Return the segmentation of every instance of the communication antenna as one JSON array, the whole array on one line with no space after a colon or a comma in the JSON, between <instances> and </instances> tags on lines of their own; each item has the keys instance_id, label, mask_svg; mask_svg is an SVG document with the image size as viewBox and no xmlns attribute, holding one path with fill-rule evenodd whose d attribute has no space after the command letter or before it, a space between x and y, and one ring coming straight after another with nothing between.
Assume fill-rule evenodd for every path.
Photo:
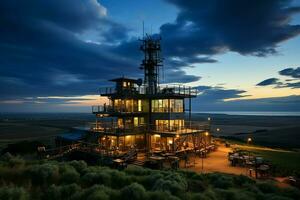
<instances>
[{"instance_id":1,"label":"communication antenna","mask_svg":"<svg viewBox=\"0 0 300 200\"><path fill-rule=\"evenodd\" d=\"M142 21L142 25L143 31L142 29L143 33L143 39L144 37L144 21Z\"/></svg>"}]
</instances>

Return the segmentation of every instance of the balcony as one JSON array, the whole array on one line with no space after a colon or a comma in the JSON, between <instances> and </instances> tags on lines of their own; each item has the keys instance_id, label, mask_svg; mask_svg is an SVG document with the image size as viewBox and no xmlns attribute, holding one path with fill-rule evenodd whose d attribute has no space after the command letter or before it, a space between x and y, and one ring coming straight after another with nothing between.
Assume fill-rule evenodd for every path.
<instances>
[{"instance_id":1,"label":"balcony","mask_svg":"<svg viewBox=\"0 0 300 200\"><path fill-rule=\"evenodd\" d=\"M177 136L190 134L197 133L201 133L205 132L209 130L209 124L205 123L194 122L190 122L186 121L187 125L179 127L158 126L154 125L148 125L146 124L137 126L129 125L125 125L125 127L121 127L116 124L118 123L112 122L104 122L96 124L97 123L93 124L92 131L107 134L117 135L132 134L137 134L148 133L165 135L172 136Z\"/></svg>"},{"instance_id":2,"label":"balcony","mask_svg":"<svg viewBox=\"0 0 300 200\"><path fill-rule=\"evenodd\" d=\"M144 111L143 107L139 108L141 109L139 110L138 106L131 106L127 107L123 106L116 106L114 107L110 105L95 105L97 106L92 106L92 113L95 114L106 114L121 113L119 114L126 113L143 113Z\"/></svg>"},{"instance_id":3,"label":"balcony","mask_svg":"<svg viewBox=\"0 0 300 200\"><path fill-rule=\"evenodd\" d=\"M175 85L168 84L164 85L158 85L156 95L175 95L185 97L195 97L199 93L198 90L189 86L179 85ZM147 91L148 88L144 85L140 86L135 86L131 88L128 88L117 91L114 87L110 87L100 88L100 95L103 96L109 96L115 94L124 94L128 95L131 94L135 95L142 94L142 95L149 94Z\"/></svg>"}]
</instances>

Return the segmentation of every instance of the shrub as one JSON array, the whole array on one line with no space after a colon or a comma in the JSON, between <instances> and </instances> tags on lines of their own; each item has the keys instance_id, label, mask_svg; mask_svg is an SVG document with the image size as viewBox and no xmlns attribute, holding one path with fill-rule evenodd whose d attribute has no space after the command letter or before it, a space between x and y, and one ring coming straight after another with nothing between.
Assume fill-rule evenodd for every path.
<instances>
[{"instance_id":1,"label":"shrub","mask_svg":"<svg viewBox=\"0 0 300 200\"><path fill-rule=\"evenodd\" d=\"M292 199L287 197L281 196L274 194L268 194L264 196L264 199L273 200L292 200Z\"/></svg>"},{"instance_id":2,"label":"shrub","mask_svg":"<svg viewBox=\"0 0 300 200\"><path fill-rule=\"evenodd\" d=\"M143 186L137 183L134 183L130 185L123 188L122 187L121 194L122 199L127 200L141 200L146 198L146 192Z\"/></svg>"},{"instance_id":3,"label":"shrub","mask_svg":"<svg viewBox=\"0 0 300 200\"><path fill-rule=\"evenodd\" d=\"M243 175L238 175L240 176L234 176L233 178L233 182L235 185L242 186L249 184L252 184L256 182L252 179L248 177Z\"/></svg>"},{"instance_id":4,"label":"shrub","mask_svg":"<svg viewBox=\"0 0 300 200\"><path fill-rule=\"evenodd\" d=\"M221 174L213 173L215 174L210 174L209 176L210 181L214 187L224 189L226 189L233 186L233 181L231 176L229 176Z\"/></svg>"},{"instance_id":5,"label":"shrub","mask_svg":"<svg viewBox=\"0 0 300 200\"><path fill-rule=\"evenodd\" d=\"M109 197L104 191L98 190L96 191L95 191L88 196L87 199L88 200L109 200Z\"/></svg>"},{"instance_id":6,"label":"shrub","mask_svg":"<svg viewBox=\"0 0 300 200\"><path fill-rule=\"evenodd\" d=\"M111 182L111 187L114 188L123 188L125 186L129 185L131 182L129 177L123 172L115 170L110 170Z\"/></svg>"},{"instance_id":7,"label":"shrub","mask_svg":"<svg viewBox=\"0 0 300 200\"><path fill-rule=\"evenodd\" d=\"M275 193L278 189L275 185L274 183L270 182L265 182L261 183L258 183L257 185L261 192L266 193Z\"/></svg>"},{"instance_id":8,"label":"shrub","mask_svg":"<svg viewBox=\"0 0 300 200\"><path fill-rule=\"evenodd\" d=\"M0 188L0 199L7 200L25 200L29 199L29 194L21 187L4 187Z\"/></svg>"},{"instance_id":9,"label":"shrub","mask_svg":"<svg viewBox=\"0 0 300 200\"><path fill-rule=\"evenodd\" d=\"M76 184L75 183L73 184L60 186L52 185L48 189L43 197L43 199L48 200L58 200L69 199L73 196L80 191L81 188Z\"/></svg>"},{"instance_id":10,"label":"shrub","mask_svg":"<svg viewBox=\"0 0 300 200\"><path fill-rule=\"evenodd\" d=\"M283 188L282 190L282 194L287 197L294 199L300 199L300 190L295 188Z\"/></svg>"},{"instance_id":11,"label":"shrub","mask_svg":"<svg viewBox=\"0 0 300 200\"><path fill-rule=\"evenodd\" d=\"M22 158L18 157L13 157L8 161L8 165L13 168L16 167L23 167L25 163L25 162Z\"/></svg>"},{"instance_id":12,"label":"shrub","mask_svg":"<svg viewBox=\"0 0 300 200\"><path fill-rule=\"evenodd\" d=\"M110 174L103 172L89 172L84 175L81 180L82 180L83 184L87 186L91 186L95 184L103 184L109 186L111 183L111 179Z\"/></svg>"},{"instance_id":13,"label":"shrub","mask_svg":"<svg viewBox=\"0 0 300 200\"><path fill-rule=\"evenodd\" d=\"M238 199L236 194L235 192L231 190L217 189L215 190L217 197L218 195L218 199L230 200L234 200Z\"/></svg>"},{"instance_id":14,"label":"shrub","mask_svg":"<svg viewBox=\"0 0 300 200\"><path fill-rule=\"evenodd\" d=\"M153 199L158 200L179 200L179 198L176 198L178 197L172 195L168 192L156 191L150 191L152 192L147 192L148 199L151 200Z\"/></svg>"},{"instance_id":15,"label":"shrub","mask_svg":"<svg viewBox=\"0 0 300 200\"><path fill-rule=\"evenodd\" d=\"M113 190L109 188L102 185L95 185L91 187L84 190L80 193L76 194L72 199L77 200L86 200L101 199L99 200L105 199L103 200L109 199L113 200L114 199L120 199L119 191Z\"/></svg>"},{"instance_id":16,"label":"shrub","mask_svg":"<svg viewBox=\"0 0 300 200\"><path fill-rule=\"evenodd\" d=\"M78 173L79 172L81 174L83 174L87 167L87 163L86 162L81 160L79 161L74 160L74 161L69 162L68 164L74 167Z\"/></svg>"},{"instance_id":17,"label":"shrub","mask_svg":"<svg viewBox=\"0 0 300 200\"><path fill-rule=\"evenodd\" d=\"M188 181L188 191L195 192L200 192L205 190L206 188L205 183L204 185L203 181L199 180L191 179L189 180Z\"/></svg>"},{"instance_id":18,"label":"shrub","mask_svg":"<svg viewBox=\"0 0 300 200\"><path fill-rule=\"evenodd\" d=\"M150 175L138 177L135 177L135 180L139 180L137 181L142 184L145 188L150 190L151 188L152 190L153 186L157 180L161 179L162 177L163 179L163 175L160 173L156 171L153 171Z\"/></svg>"},{"instance_id":19,"label":"shrub","mask_svg":"<svg viewBox=\"0 0 300 200\"><path fill-rule=\"evenodd\" d=\"M165 177L158 179L155 183L153 187L154 190L168 191L172 194L174 194L177 196L181 195L179 194L186 191L187 189L187 184L186 180L182 176L177 173L171 173Z\"/></svg>"},{"instance_id":20,"label":"shrub","mask_svg":"<svg viewBox=\"0 0 300 200\"><path fill-rule=\"evenodd\" d=\"M28 174L31 179L33 184L39 185L41 184L46 185L46 184L50 185L51 184L57 180L59 175L59 169L57 165L51 163L47 163L45 164L39 165L35 165L31 166L28 170Z\"/></svg>"},{"instance_id":21,"label":"shrub","mask_svg":"<svg viewBox=\"0 0 300 200\"><path fill-rule=\"evenodd\" d=\"M5 153L1 156L1 161L3 161L8 162L13 156L11 153L7 152Z\"/></svg>"},{"instance_id":22,"label":"shrub","mask_svg":"<svg viewBox=\"0 0 300 200\"><path fill-rule=\"evenodd\" d=\"M131 165L132 166L128 166L124 171L126 171L124 172L128 174L141 176L144 175L148 175L154 172L149 171L151 170L142 167Z\"/></svg>"},{"instance_id":23,"label":"shrub","mask_svg":"<svg viewBox=\"0 0 300 200\"><path fill-rule=\"evenodd\" d=\"M80 174L76 171L74 167L70 166L71 165L63 164L65 165L61 165L59 169L60 175L60 179L62 183L66 183L68 184L77 182L79 180Z\"/></svg>"}]
</instances>

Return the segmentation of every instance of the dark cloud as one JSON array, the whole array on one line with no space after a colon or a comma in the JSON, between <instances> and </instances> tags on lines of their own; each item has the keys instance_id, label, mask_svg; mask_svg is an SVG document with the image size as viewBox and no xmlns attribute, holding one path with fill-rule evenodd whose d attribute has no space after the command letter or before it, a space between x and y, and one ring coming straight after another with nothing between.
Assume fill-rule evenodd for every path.
<instances>
[{"instance_id":1,"label":"dark cloud","mask_svg":"<svg viewBox=\"0 0 300 200\"><path fill-rule=\"evenodd\" d=\"M177 6L180 11L175 23L164 24L161 28L161 35L165 38L164 42L165 46L173 46L165 51L168 55L179 56L195 56L203 54L213 54L222 53L229 50L237 52L241 54L249 54L259 56L263 56L275 53L277 45L283 41L296 36L300 34L300 25L291 25L290 22L292 15L300 11L300 7L292 7L289 0L254 0L250 1L244 0L232 0L222 1L216 0L208 1L190 0L192 1L180 0L169 0L167 1Z\"/></svg>"},{"instance_id":2,"label":"dark cloud","mask_svg":"<svg viewBox=\"0 0 300 200\"><path fill-rule=\"evenodd\" d=\"M294 78L300 78L300 67L296 68L287 68L280 71L279 72L280 75L287 76Z\"/></svg>"},{"instance_id":3,"label":"dark cloud","mask_svg":"<svg viewBox=\"0 0 300 200\"><path fill-rule=\"evenodd\" d=\"M0 99L16 99L30 96L77 95L96 94L98 86L105 86L110 84L105 80L124 75L134 77L142 76L142 71L137 70L142 56L138 48L140 44L137 38L129 38L129 30L126 26L113 21L106 16L106 9L97 0L45 0L41 1L29 0L25 1L9 0L1 0L0 5ZM298 35L300 27L289 23L292 14L297 13L300 8L289 6L289 1L270 0L264 1L237 1L229 0L225 3L221 1L169 1L179 7L179 13L175 22L162 25L160 29L164 58L164 82L191 82L198 81L201 77L193 74L189 75L184 72L184 67L194 67L199 63L211 63L218 62L211 56L231 50L242 54L263 55L276 52L276 47L280 42ZM220 103L223 99L240 97L244 91L230 90L215 87L205 89L201 95L203 99L217 98ZM297 83L291 82L292 86L297 88Z\"/></svg>"},{"instance_id":4,"label":"dark cloud","mask_svg":"<svg viewBox=\"0 0 300 200\"><path fill-rule=\"evenodd\" d=\"M214 88L210 88L202 90L197 98L197 101L202 102L223 102L223 101L228 99L245 97L248 95L242 95L247 91L242 90L230 89L218 88L218 87L216 88L212 87Z\"/></svg>"},{"instance_id":5,"label":"dark cloud","mask_svg":"<svg viewBox=\"0 0 300 200\"><path fill-rule=\"evenodd\" d=\"M300 77L300 67L296 68L287 68L280 71L278 73L283 76L287 76L292 78L294 79L288 79L284 81L281 81L277 78L270 78L263 81L257 84L257 86L273 86L276 88L291 88L295 89L300 88L300 82L298 81Z\"/></svg>"},{"instance_id":6,"label":"dark cloud","mask_svg":"<svg viewBox=\"0 0 300 200\"><path fill-rule=\"evenodd\" d=\"M261 82L256 85L258 86L262 86L275 85L279 83L279 79L277 78L271 78L267 79L263 81L261 81Z\"/></svg>"},{"instance_id":7,"label":"dark cloud","mask_svg":"<svg viewBox=\"0 0 300 200\"><path fill-rule=\"evenodd\" d=\"M105 15L106 9L95 0L79 1L68 0L62 1L44 0L46 1L27 1L22 2L11 0L9 1L0 1L0 72L1 76L0 83L0 87L1 97L48 95L70 95L91 94L96 93L99 86L105 80L121 74L119 69L126 69L128 75L136 75L136 68L130 60L119 59L116 54L108 51L108 46L83 41L84 35L89 33L90 30L97 32L97 35L91 34L92 40L95 39L96 42L101 42L101 37L104 38L109 36L109 40L112 42L126 39L126 29L121 25L109 20Z\"/></svg>"}]
</instances>

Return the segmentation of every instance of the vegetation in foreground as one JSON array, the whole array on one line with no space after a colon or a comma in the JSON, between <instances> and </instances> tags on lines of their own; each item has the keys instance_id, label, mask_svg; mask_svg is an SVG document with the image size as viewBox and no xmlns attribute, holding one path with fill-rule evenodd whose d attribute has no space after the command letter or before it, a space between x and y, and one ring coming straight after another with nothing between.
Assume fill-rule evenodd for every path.
<instances>
[{"instance_id":1,"label":"vegetation in foreground","mask_svg":"<svg viewBox=\"0 0 300 200\"><path fill-rule=\"evenodd\" d=\"M232 200L239 199L262 199L279 200L300 199L300 191L295 188L279 188L272 182L258 182L244 176L236 176L216 173L206 174L198 174L193 172L181 171L160 171L131 166L123 171L97 166L89 166L83 161L61 162L31 161L24 161L23 159L6 154L2 158L0 162L0 199L53 199L57 200L62 199L132 199L212 199L228 199Z\"/></svg>"}]
</instances>

